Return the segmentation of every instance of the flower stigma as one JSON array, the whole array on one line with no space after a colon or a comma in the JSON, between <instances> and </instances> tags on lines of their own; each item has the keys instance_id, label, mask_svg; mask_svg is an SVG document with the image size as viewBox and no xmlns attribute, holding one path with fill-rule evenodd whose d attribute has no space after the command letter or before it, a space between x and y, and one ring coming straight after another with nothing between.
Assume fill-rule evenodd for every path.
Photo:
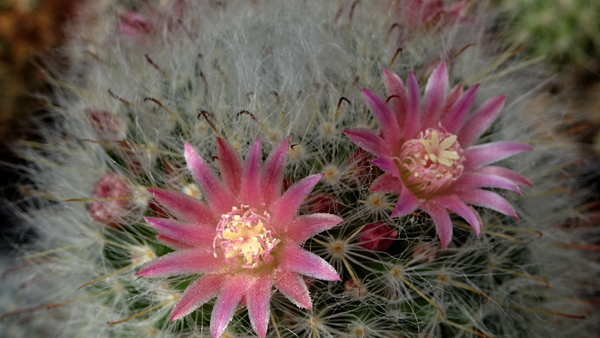
<instances>
[{"instance_id":1,"label":"flower stigma","mask_svg":"<svg viewBox=\"0 0 600 338\"><path fill-rule=\"evenodd\" d=\"M265 211L262 216L257 213L255 209L243 204L240 208L234 206L229 213L222 215L216 229L216 235L213 242L213 255L217 257L217 248L221 249L228 264L233 268L255 268L265 264L270 264L273 260L271 252L281 240L274 236L274 232L270 220L270 215Z\"/></svg>"},{"instance_id":2,"label":"flower stigma","mask_svg":"<svg viewBox=\"0 0 600 338\"><path fill-rule=\"evenodd\" d=\"M416 195L426 194L431 193L440 189L446 187L460 177L464 169L464 162L463 149L457 140L457 136L434 128L430 128L420 133L419 138L406 141L402 147L400 156L401 162L397 163L403 180L411 191Z\"/></svg>"}]
</instances>

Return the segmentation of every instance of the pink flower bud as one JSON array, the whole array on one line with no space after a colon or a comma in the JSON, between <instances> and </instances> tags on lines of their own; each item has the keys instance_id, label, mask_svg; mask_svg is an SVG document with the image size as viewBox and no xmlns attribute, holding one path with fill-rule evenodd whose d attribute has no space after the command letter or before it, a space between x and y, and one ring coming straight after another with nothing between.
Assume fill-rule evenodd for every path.
<instances>
[{"instance_id":1,"label":"pink flower bud","mask_svg":"<svg viewBox=\"0 0 600 338\"><path fill-rule=\"evenodd\" d=\"M91 198L96 200L89 203L89 214L94 220L107 226L116 227L120 222L128 213L131 209L130 203L133 192L126 178L116 173L108 173L95 183Z\"/></svg>"},{"instance_id":2,"label":"pink flower bud","mask_svg":"<svg viewBox=\"0 0 600 338\"><path fill-rule=\"evenodd\" d=\"M100 141L107 142L114 142L122 139L122 133L125 128L122 120L117 116L105 111L86 109L85 111L94 129L96 134Z\"/></svg>"},{"instance_id":3,"label":"pink flower bud","mask_svg":"<svg viewBox=\"0 0 600 338\"><path fill-rule=\"evenodd\" d=\"M380 173L380 169L370 161L375 158L373 155L363 149L359 149L359 150L349 155L346 159L346 161L349 165L347 171L351 180L354 182L350 182L359 185L370 184Z\"/></svg>"},{"instance_id":4,"label":"pink flower bud","mask_svg":"<svg viewBox=\"0 0 600 338\"><path fill-rule=\"evenodd\" d=\"M367 294L368 290L365 286L363 282L359 279L357 284L353 279L349 279L344 282L344 288L346 292L346 296L350 298L355 299L359 298Z\"/></svg>"},{"instance_id":5,"label":"pink flower bud","mask_svg":"<svg viewBox=\"0 0 600 338\"><path fill-rule=\"evenodd\" d=\"M344 205L338 200L329 194L324 193L320 193L311 196L307 202L309 213L328 213L333 214L340 215L344 208Z\"/></svg>"},{"instance_id":6,"label":"pink flower bud","mask_svg":"<svg viewBox=\"0 0 600 338\"><path fill-rule=\"evenodd\" d=\"M421 263L425 263L433 261L436 257L438 251L437 247L429 243L423 243L419 243L413 246L412 250L413 256L417 261Z\"/></svg>"},{"instance_id":7,"label":"pink flower bud","mask_svg":"<svg viewBox=\"0 0 600 338\"><path fill-rule=\"evenodd\" d=\"M117 25L117 28L123 35L131 37L138 40L143 41L148 37L152 30L153 26L148 19L141 15L135 12L128 10L125 14L120 16L120 21Z\"/></svg>"},{"instance_id":8,"label":"pink flower bud","mask_svg":"<svg viewBox=\"0 0 600 338\"><path fill-rule=\"evenodd\" d=\"M144 170L140 156L140 152L146 151L140 147L133 143L125 141L118 141L118 152L120 156L121 156L127 167L132 173L139 174L144 172Z\"/></svg>"},{"instance_id":9,"label":"pink flower bud","mask_svg":"<svg viewBox=\"0 0 600 338\"><path fill-rule=\"evenodd\" d=\"M393 243L398 234L397 230L379 222L375 223L367 224L360 232L358 236L358 242L361 247L368 250L375 251L384 251L390 247Z\"/></svg>"}]
</instances>

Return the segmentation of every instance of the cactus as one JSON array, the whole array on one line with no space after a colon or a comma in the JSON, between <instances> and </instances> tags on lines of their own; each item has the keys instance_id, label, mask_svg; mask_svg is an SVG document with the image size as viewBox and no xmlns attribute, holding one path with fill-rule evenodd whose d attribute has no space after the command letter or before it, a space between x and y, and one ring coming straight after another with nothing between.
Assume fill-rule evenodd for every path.
<instances>
[{"instance_id":1,"label":"cactus","mask_svg":"<svg viewBox=\"0 0 600 338\"><path fill-rule=\"evenodd\" d=\"M29 193L29 207L18 211L24 230L34 231L35 238L20 247L22 267L7 272L14 294L3 310L3 324L24 336L39 333L59 337L529 337L594 336L593 282L599 266L580 251L587 243L565 225L578 215L585 193L567 194L575 186L571 171L579 159L570 144L553 135L554 124L538 125L539 117L527 115L531 90L543 80L534 69L511 72L523 66L487 44L486 15L481 6L468 8L474 20L445 22L435 29L403 30L397 12L379 1L175 1L143 2L134 13L116 6L104 14L106 22L69 45L75 66L68 70L49 68L55 91L47 100L52 123L39 126L44 142L20 141L14 147L30 164L20 170L28 180L20 189ZM431 165L441 174L451 164L451 194L436 175L412 193L419 202L402 209L406 196L391 175L395 167L406 189L412 189L405 162L422 154L415 151L398 159L402 163L387 166L379 149L396 137L394 128L406 129L406 124L387 124L407 116L403 102L420 114L410 115L423 122L405 143L426 154L431 162L418 170L430 174ZM460 181L463 173L487 175L482 182ZM561 112L548 109L543 117L551 121ZM400 79L409 91L398 89ZM461 195L460 203L447 201Z\"/></svg>"}]
</instances>

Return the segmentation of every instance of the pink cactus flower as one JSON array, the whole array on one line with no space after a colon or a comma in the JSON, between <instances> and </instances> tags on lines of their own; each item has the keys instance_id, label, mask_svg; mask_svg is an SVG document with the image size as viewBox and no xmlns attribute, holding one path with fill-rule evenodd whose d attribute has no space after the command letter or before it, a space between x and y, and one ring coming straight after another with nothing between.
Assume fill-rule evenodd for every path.
<instances>
[{"instance_id":1,"label":"pink cactus flower","mask_svg":"<svg viewBox=\"0 0 600 338\"><path fill-rule=\"evenodd\" d=\"M380 222L368 224L361 229L358 235L358 242L361 247L367 250L374 251L385 251L391 246L398 235L398 231Z\"/></svg>"},{"instance_id":2,"label":"pink cactus flower","mask_svg":"<svg viewBox=\"0 0 600 338\"><path fill-rule=\"evenodd\" d=\"M466 14L469 5L469 1L461 1L453 2L450 6L441 0L386 0L387 6L394 9L397 15L402 19L401 23L409 30L414 31L421 29L435 28L439 29L450 26L460 22L469 21L474 21L470 18Z\"/></svg>"},{"instance_id":3,"label":"pink cactus flower","mask_svg":"<svg viewBox=\"0 0 600 338\"><path fill-rule=\"evenodd\" d=\"M479 215L471 205L486 207L518 219L513 207L498 193L481 188L497 188L508 189L520 194L519 185L532 186L531 182L521 175L506 168L488 165L533 148L521 143L506 141L475 145L476 141L488 128L500 112L505 100L505 96L494 97L483 103L473 114L469 114L473 105L478 84L464 92L461 84L448 92L448 75L445 63L441 63L430 75L422 101L415 75L409 71L406 88L400 77L390 71L384 69L384 80L388 92L390 105L371 91L363 89L366 101L380 127L380 135L368 129L353 129L343 131L354 143L377 156L373 163L385 172L373 182L370 188L371 192L391 192L400 196L391 217L402 217L418 209L425 211L432 219L444 250L452 238L452 224L449 214L456 213L470 224L478 237L483 223Z\"/></svg>"},{"instance_id":4,"label":"pink cactus flower","mask_svg":"<svg viewBox=\"0 0 600 338\"><path fill-rule=\"evenodd\" d=\"M133 11L129 10L125 12L125 14L120 16L120 21L117 25L117 29L124 35L135 39L140 41L144 41L148 37L152 31L153 27L149 19Z\"/></svg>"},{"instance_id":5,"label":"pink cactus flower","mask_svg":"<svg viewBox=\"0 0 600 338\"><path fill-rule=\"evenodd\" d=\"M133 191L129 184L127 179L121 175L113 173L108 173L95 183L91 198L96 200L89 203L89 213L93 220L108 226L115 227L119 225L122 220L127 216L131 208L131 200L133 195Z\"/></svg>"},{"instance_id":6,"label":"pink cactus flower","mask_svg":"<svg viewBox=\"0 0 600 338\"><path fill-rule=\"evenodd\" d=\"M233 147L221 138L217 139L217 154L222 180L217 177L206 163L189 144L185 144L185 159L194 179L202 191L206 203L177 191L155 189L150 191L158 202L178 220L146 217L146 221L159 232L158 239L176 250L144 266L137 274L146 277L165 277L179 275L203 275L190 285L173 309L170 319L175 320L184 317L217 295L211 318L211 334L216 338L221 336L240 302L244 297L252 326L260 338L265 337L269 320L269 305L273 286L297 306L311 310L312 304L303 275L329 281L339 281L340 277L332 266L323 259L301 247L305 240L340 223L343 219L334 215L321 213L297 216L298 209L323 175L312 175L292 185L282 195L283 173L288 149L289 137L273 150L263 165L260 139L253 144L244 162Z\"/></svg>"}]
</instances>

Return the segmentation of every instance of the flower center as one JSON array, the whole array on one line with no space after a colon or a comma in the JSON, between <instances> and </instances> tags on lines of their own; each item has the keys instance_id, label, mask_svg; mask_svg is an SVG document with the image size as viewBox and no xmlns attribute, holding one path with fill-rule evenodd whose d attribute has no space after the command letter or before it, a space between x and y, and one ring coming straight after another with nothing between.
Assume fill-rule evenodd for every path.
<instances>
[{"instance_id":1,"label":"flower center","mask_svg":"<svg viewBox=\"0 0 600 338\"><path fill-rule=\"evenodd\" d=\"M235 207L228 213L222 215L216 229L216 234L213 244L213 253L216 258L217 254L217 246L221 249L228 264L232 267L255 268L264 264L272 263L273 259L271 252L280 241L274 235L270 221L270 215L266 212L262 215L257 214L255 209L243 205L239 208Z\"/></svg>"},{"instance_id":2,"label":"flower center","mask_svg":"<svg viewBox=\"0 0 600 338\"><path fill-rule=\"evenodd\" d=\"M398 165L402 178L408 188L418 197L429 194L447 186L457 179L463 172L465 159L463 155L463 150L457 140L457 136L434 128L430 128L420 133L419 138L410 140L404 143L400 155L400 162Z\"/></svg>"}]
</instances>

